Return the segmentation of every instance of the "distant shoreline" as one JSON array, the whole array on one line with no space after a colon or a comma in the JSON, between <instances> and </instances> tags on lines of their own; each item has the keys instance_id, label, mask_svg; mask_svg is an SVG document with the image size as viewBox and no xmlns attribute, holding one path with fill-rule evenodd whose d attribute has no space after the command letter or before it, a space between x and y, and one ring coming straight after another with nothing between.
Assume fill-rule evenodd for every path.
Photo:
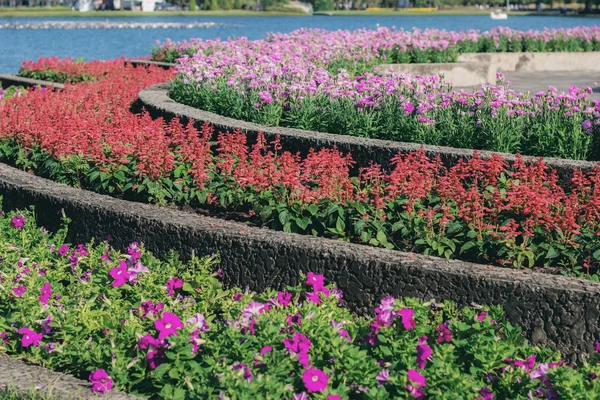
<instances>
[{"instance_id":1,"label":"distant shoreline","mask_svg":"<svg viewBox=\"0 0 600 400\"><path fill-rule=\"evenodd\" d=\"M73 11L67 8L58 9L56 8L48 10L41 8L8 9L4 10L0 8L0 18L64 17L100 18L123 17L179 17L183 16L210 17L260 17L283 16L311 16L303 13L293 12L270 11L262 12L242 10L218 11L158 11L152 12L130 11L97 11L85 12ZM490 10L462 10L443 10L432 12L386 11L327 11L326 13L332 15L321 15L325 13L318 13L321 18L340 16L395 16L399 17L422 16L485 16L489 15ZM600 18L600 14L563 15L551 12L519 11L517 12L509 12L510 17L531 16L552 16L575 17L595 17Z\"/></svg>"}]
</instances>

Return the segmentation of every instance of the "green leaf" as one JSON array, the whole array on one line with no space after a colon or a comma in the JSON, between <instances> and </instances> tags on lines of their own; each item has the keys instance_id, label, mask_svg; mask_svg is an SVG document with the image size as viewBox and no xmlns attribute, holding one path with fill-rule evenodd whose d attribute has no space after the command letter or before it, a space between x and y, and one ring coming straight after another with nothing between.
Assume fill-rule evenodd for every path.
<instances>
[{"instance_id":1,"label":"green leaf","mask_svg":"<svg viewBox=\"0 0 600 400\"><path fill-rule=\"evenodd\" d=\"M161 377L170 370L172 364L166 363L159 365L154 371L154 373L157 377Z\"/></svg>"}]
</instances>

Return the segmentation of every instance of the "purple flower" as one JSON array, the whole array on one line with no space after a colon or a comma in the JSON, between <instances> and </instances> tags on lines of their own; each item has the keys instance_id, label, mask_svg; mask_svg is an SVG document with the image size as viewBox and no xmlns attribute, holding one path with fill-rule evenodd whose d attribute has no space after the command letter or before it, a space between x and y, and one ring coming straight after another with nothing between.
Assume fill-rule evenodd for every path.
<instances>
[{"instance_id":1,"label":"purple flower","mask_svg":"<svg viewBox=\"0 0 600 400\"><path fill-rule=\"evenodd\" d=\"M290 304L292 296L292 294L286 291L287 292L278 292L277 295L277 303L279 306L286 307Z\"/></svg>"},{"instance_id":2,"label":"purple flower","mask_svg":"<svg viewBox=\"0 0 600 400\"><path fill-rule=\"evenodd\" d=\"M432 350L428 344L427 346L427 336L422 336L419 340L419 342L416 348L417 354L416 359L417 357L417 366L421 369L425 368L426 362L432 355Z\"/></svg>"},{"instance_id":3,"label":"purple flower","mask_svg":"<svg viewBox=\"0 0 600 400\"><path fill-rule=\"evenodd\" d=\"M111 269L110 271L110 275L114 280L112 284L113 287L118 287L123 285L127 283L130 275L127 271L127 265L124 261L120 261L119 266Z\"/></svg>"},{"instance_id":4,"label":"purple flower","mask_svg":"<svg viewBox=\"0 0 600 400\"><path fill-rule=\"evenodd\" d=\"M61 256L66 256L69 252L69 246L66 244L62 244L58 251L56 252Z\"/></svg>"},{"instance_id":5,"label":"purple flower","mask_svg":"<svg viewBox=\"0 0 600 400\"><path fill-rule=\"evenodd\" d=\"M21 230L24 227L25 217L18 215L12 218L11 222L14 228L17 229Z\"/></svg>"},{"instance_id":6,"label":"purple flower","mask_svg":"<svg viewBox=\"0 0 600 400\"><path fill-rule=\"evenodd\" d=\"M322 371L313 367L311 367L304 371L302 376L302 380L306 389L308 393L318 392L322 392L328 387L329 377Z\"/></svg>"},{"instance_id":7,"label":"purple flower","mask_svg":"<svg viewBox=\"0 0 600 400\"><path fill-rule=\"evenodd\" d=\"M30 329L29 326L25 326L25 327L18 330L17 332L22 335L21 343L23 347L28 347L32 345L35 347L39 347L39 342L42 340L43 336L40 332L39 334L33 330Z\"/></svg>"},{"instance_id":8,"label":"purple flower","mask_svg":"<svg viewBox=\"0 0 600 400\"><path fill-rule=\"evenodd\" d=\"M416 323L413 316L414 316L414 310L413 310L409 308L404 308L397 312L397 314L401 316L404 329L407 330L413 329L416 327Z\"/></svg>"},{"instance_id":9,"label":"purple flower","mask_svg":"<svg viewBox=\"0 0 600 400\"><path fill-rule=\"evenodd\" d=\"M168 312L164 312L161 318L156 320L154 323L155 328L159 331L158 339L161 340L169 336L173 335L177 335L177 329L183 328L184 326L179 317L172 313Z\"/></svg>"},{"instance_id":10,"label":"purple flower","mask_svg":"<svg viewBox=\"0 0 600 400\"><path fill-rule=\"evenodd\" d=\"M315 292L321 291L324 287L324 284L325 280L323 275L319 274L315 274L312 272L308 272L307 276L306 283L312 287Z\"/></svg>"},{"instance_id":11,"label":"purple flower","mask_svg":"<svg viewBox=\"0 0 600 400\"><path fill-rule=\"evenodd\" d=\"M405 103L403 107L406 115L410 114L414 111L414 107L415 108L413 104L409 102L410 103Z\"/></svg>"},{"instance_id":12,"label":"purple flower","mask_svg":"<svg viewBox=\"0 0 600 400\"><path fill-rule=\"evenodd\" d=\"M389 371L385 369L382 369L375 379L378 381L380 387L383 383L389 381Z\"/></svg>"},{"instance_id":13,"label":"purple flower","mask_svg":"<svg viewBox=\"0 0 600 400\"><path fill-rule=\"evenodd\" d=\"M450 323L446 322L441 324L434 330L438 333L437 342L442 343L446 342L449 343L452 341L452 334L449 328L449 324Z\"/></svg>"},{"instance_id":14,"label":"purple flower","mask_svg":"<svg viewBox=\"0 0 600 400\"><path fill-rule=\"evenodd\" d=\"M296 331L292 339L286 338L284 340L284 345L289 352L298 357L299 363L306 367L307 367L309 363L309 359L308 352L311 346L311 341L304 335Z\"/></svg>"},{"instance_id":15,"label":"purple flower","mask_svg":"<svg viewBox=\"0 0 600 400\"><path fill-rule=\"evenodd\" d=\"M272 347L270 346L265 346L260 350L260 354L264 356L267 352L271 352L272 351Z\"/></svg>"},{"instance_id":16,"label":"purple flower","mask_svg":"<svg viewBox=\"0 0 600 400\"><path fill-rule=\"evenodd\" d=\"M50 282L45 282L43 286L40 290L41 294L38 299L42 305L47 305L48 301L52 295L51 285Z\"/></svg>"},{"instance_id":17,"label":"purple flower","mask_svg":"<svg viewBox=\"0 0 600 400\"><path fill-rule=\"evenodd\" d=\"M262 303L254 301L251 301L247 306L242 309L242 316L243 320L248 321L253 318L253 317L262 313L268 309L268 308L267 304Z\"/></svg>"},{"instance_id":18,"label":"purple flower","mask_svg":"<svg viewBox=\"0 0 600 400\"><path fill-rule=\"evenodd\" d=\"M245 364L239 362L235 362L232 366L233 371L240 370L241 370L244 378L248 382L252 382L253 378L252 374L248 366Z\"/></svg>"},{"instance_id":19,"label":"purple flower","mask_svg":"<svg viewBox=\"0 0 600 400\"><path fill-rule=\"evenodd\" d=\"M183 282L180 278L176 277L171 277L166 283L166 285L167 291L170 297L173 297L174 295L175 290L179 289L183 287Z\"/></svg>"},{"instance_id":20,"label":"purple flower","mask_svg":"<svg viewBox=\"0 0 600 400\"><path fill-rule=\"evenodd\" d=\"M106 371L102 369L97 369L90 374L89 379L92 384L92 392L103 394L108 391L110 391L113 387L113 381L108 375Z\"/></svg>"},{"instance_id":21,"label":"purple flower","mask_svg":"<svg viewBox=\"0 0 600 400\"><path fill-rule=\"evenodd\" d=\"M592 123L593 122L588 119L588 120L583 121L582 126L584 130L589 131L591 130L593 125Z\"/></svg>"},{"instance_id":22,"label":"purple flower","mask_svg":"<svg viewBox=\"0 0 600 400\"><path fill-rule=\"evenodd\" d=\"M349 334L346 330L342 329L339 329L338 332L339 335L345 338L346 338L347 341L351 343L352 341L352 340Z\"/></svg>"},{"instance_id":23,"label":"purple flower","mask_svg":"<svg viewBox=\"0 0 600 400\"><path fill-rule=\"evenodd\" d=\"M186 322L187 325L204 332L209 331L209 328L205 318L202 314L198 313L196 313L193 317L189 318Z\"/></svg>"},{"instance_id":24,"label":"purple flower","mask_svg":"<svg viewBox=\"0 0 600 400\"><path fill-rule=\"evenodd\" d=\"M14 294L18 297L21 297L25 293L27 289L25 286L21 285L17 287L14 287L12 290Z\"/></svg>"},{"instance_id":25,"label":"purple flower","mask_svg":"<svg viewBox=\"0 0 600 400\"><path fill-rule=\"evenodd\" d=\"M419 398L426 396L422 388L426 387L426 378L417 371L412 369L408 370L408 379L409 383L406 387L412 397Z\"/></svg>"},{"instance_id":26,"label":"purple flower","mask_svg":"<svg viewBox=\"0 0 600 400\"><path fill-rule=\"evenodd\" d=\"M51 315L49 315L43 320L41 320L42 332L44 334L48 335L51 333L52 329L53 328L49 325L53 322L53 319Z\"/></svg>"},{"instance_id":27,"label":"purple flower","mask_svg":"<svg viewBox=\"0 0 600 400\"><path fill-rule=\"evenodd\" d=\"M490 389L486 388L488 387L483 387L479 392L480 395L482 395L475 400L493 400L494 398L494 396Z\"/></svg>"}]
</instances>

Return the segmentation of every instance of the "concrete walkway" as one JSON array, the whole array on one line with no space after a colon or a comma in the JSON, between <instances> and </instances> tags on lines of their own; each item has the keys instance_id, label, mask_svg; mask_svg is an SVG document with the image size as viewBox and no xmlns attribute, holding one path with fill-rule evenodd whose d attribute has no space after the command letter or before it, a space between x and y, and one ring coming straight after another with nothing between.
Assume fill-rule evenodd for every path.
<instances>
[{"instance_id":1,"label":"concrete walkway","mask_svg":"<svg viewBox=\"0 0 600 400\"><path fill-rule=\"evenodd\" d=\"M0 390L9 388L26 393L31 390L43 392L49 394L58 399L87 399L128 400L142 400L141 398L116 391L110 391L102 396L92 393L90 383L86 381L78 379L70 375L51 371L42 367L28 364L23 361L0 354Z\"/></svg>"},{"instance_id":2,"label":"concrete walkway","mask_svg":"<svg viewBox=\"0 0 600 400\"><path fill-rule=\"evenodd\" d=\"M547 90L550 85L555 87L560 91L568 91L569 86L586 87L591 87L594 92L590 97L592 99L600 100L600 73L568 72L509 72L505 74L506 80L511 82L511 87L515 90L521 92L530 92L534 94L538 92ZM471 90L474 88L463 88L466 90Z\"/></svg>"}]
</instances>

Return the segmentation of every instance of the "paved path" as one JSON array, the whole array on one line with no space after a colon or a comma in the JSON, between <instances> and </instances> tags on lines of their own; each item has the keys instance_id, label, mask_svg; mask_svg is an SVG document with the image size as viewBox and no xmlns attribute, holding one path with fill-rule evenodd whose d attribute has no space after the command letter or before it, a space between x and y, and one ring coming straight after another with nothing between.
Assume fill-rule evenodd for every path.
<instances>
[{"instance_id":1,"label":"paved path","mask_svg":"<svg viewBox=\"0 0 600 400\"><path fill-rule=\"evenodd\" d=\"M539 72L535 73L527 72L510 72L505 74L506 80L511 82L511 87L515 90L521 92L530 92L535 93L547 90L549 86L554 86L560 91L567 91L570 86L585 87L590 86L594 92L589 98L600 100L600 72L596 73L595 72L587 73L580 72L576 73L568 72Z\"/></svg>"},{"instance_id":2,"label":"paved path","mask_svg":"<svg viewBox=\"0 0 600 400\"><path fill-rule=\"evenodd\" d=\"M39 390L52 395L58 399L88 399L123 400L142 400L141 398L115 391L111 391L102 396L95 395L91 390L91 383L78 379L70 375L54 372L39 366L31 365L19 360L0 354L0 390L9 387L18 391Z\"/></svg>"}]
</instances>

